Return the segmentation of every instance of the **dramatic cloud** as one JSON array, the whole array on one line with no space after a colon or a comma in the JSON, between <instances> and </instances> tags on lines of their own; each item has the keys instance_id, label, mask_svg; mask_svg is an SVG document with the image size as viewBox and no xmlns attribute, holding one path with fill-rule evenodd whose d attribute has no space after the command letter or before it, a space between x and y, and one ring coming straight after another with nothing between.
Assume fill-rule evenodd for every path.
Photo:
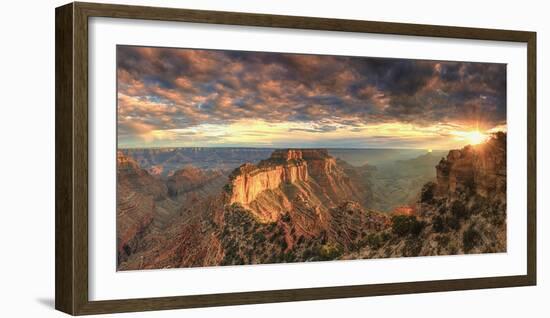
<instances>
[{"instance_id":1,"label":"dramatic cloud","mask_svg":"<svg viewBox=\"0 0 550 318\"><path fill-rule=\"evenodd\" d=\"M315 145L335 144L361 147L389 145L403 147L417 147L421 144L433 143L448 146L440 139L452 135L454 131L474 129L488 131L497 127L505 128L506 114L506 68L505 64L433 61L276 53L157 48L118 46L117 51L119 145L124 146L177 146L254 145L289 146L300 142ZM254 132L238 130L244 123L256 127L265 127ZM376 127L394 127L383 134L372 130Z\"/></svg>"}]
</instances>

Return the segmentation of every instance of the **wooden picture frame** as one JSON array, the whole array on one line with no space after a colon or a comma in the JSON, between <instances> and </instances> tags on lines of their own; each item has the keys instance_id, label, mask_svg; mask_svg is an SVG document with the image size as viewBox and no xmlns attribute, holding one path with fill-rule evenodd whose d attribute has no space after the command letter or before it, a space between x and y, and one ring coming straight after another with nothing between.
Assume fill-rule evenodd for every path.
<instances>
[{"instance_id":1,"label":"wooden picture frame","mask_svg":"<svg viewBox=\"0 0 550 318\"><path fill-rule=\"evenodd\" d=\"M74 315L234 305L401 294L536 285L536 33L532 32L379 22L227 12L206 11L75 2L56 8L56 105L56 225L55 307L59 310ZM88 21L89 17L108 17L120 19L139 19L282 28L371 33L398 35L519 42L527 44L527 103L528 107L527 162L527 256L527 274L518 276L493 277L381 284L230 293L136 299L119 299L100 301L90 301L88 295L89 278L88 273L88 73Z\"/></svg>"}]
</instances>

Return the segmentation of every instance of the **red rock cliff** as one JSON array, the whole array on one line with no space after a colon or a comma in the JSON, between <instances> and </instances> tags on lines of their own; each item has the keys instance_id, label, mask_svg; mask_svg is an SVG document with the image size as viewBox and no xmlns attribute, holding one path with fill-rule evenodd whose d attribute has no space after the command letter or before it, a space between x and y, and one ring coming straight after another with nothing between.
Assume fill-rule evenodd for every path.
<instances>
[{"instance_id":1,"label":"red rock cliff","mask_svg":"<svg viewBox=\"0 0 550 318\"><path fill-rule=\"evenodd\" d=\"M354 181L328 152L326 149L289 149L275 151L269 159L261 161L258 165L244 164L233 172L226 190L229 197L229 204L238 203L254 212L263 219L270 220L277 220L282 213L294 210L315 211L311 213L317 214L322 210L326 212L329 208L337 206L342 202L348 200L364 203L367 197L368 191L365 186Z\"/></svg>"}]
</instances>

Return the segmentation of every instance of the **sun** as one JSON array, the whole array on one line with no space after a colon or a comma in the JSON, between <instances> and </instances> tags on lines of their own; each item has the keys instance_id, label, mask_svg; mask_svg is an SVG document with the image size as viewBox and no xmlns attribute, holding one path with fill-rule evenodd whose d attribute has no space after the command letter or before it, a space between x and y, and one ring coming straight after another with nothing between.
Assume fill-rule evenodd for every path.
<instances>
[{"instance_id":1,"label":"sun","mask_svg":"<svg viewBox=\"0 0 550 318\"><path fill-rule=\"evenodd\" d=\"M470 144L475 145L485 142L488 137L486 134L482 133L479 131L475 130L475 131L466 132L464 136L465 138Z\"/></svg>"},{"instance_id":2,"label":"sun","mask_svg":"<svg viewBox=\"0 0 550 318\"><path fill-rule=\"evenodd\" d=\"M476 145L486 142L489 137L489 135L481 132L478 130L473 130L469 131L456 131L452 133L455 137L455 140L459 141L464 142L471 145Z\"/></svg>"}]
</instances>

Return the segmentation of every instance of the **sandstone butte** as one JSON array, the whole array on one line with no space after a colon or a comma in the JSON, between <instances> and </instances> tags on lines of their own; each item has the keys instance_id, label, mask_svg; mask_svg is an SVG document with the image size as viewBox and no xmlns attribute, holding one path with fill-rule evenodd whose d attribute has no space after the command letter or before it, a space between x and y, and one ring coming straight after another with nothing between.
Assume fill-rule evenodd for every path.
<instances>
[{"instance_id":1,"label":"sandstone butte","mask_svg":"<svg viewBox=\"0 0 550 318\"><path fill-rule=\"evenodd\" d=\"M303 155L301 151L293 150L277 150L272 155L270 159L261 161L257 166L249 163L241 165L231 176L230 185L232 190L229 203L239 203L247 207L262 191L278 189L283 183L294 183L298 181L307 181L308 177L308 171L307 162L303 159Z\"/></svg>"},{"instance_id":2,"label":"sandstone butte","mask_svg":"<svg viewBox=\"0 0 550 318\"><path fill-rule=\"evenodd\" d=\"M347 175L342 167L338 166L336 159L330 156L327 149L286 149L282 150L275 150L269 158L260 162L256 165L248 163L237 168L229 177L229 182L226 187L227 201L228 205L237 204L253 212L256 216L265 221L276 221L285 211L298 210L311 210L318 214L336 206L347 199L363 203L366 195L365 186L357 184Z\"/></svg>"}]
</instances>

